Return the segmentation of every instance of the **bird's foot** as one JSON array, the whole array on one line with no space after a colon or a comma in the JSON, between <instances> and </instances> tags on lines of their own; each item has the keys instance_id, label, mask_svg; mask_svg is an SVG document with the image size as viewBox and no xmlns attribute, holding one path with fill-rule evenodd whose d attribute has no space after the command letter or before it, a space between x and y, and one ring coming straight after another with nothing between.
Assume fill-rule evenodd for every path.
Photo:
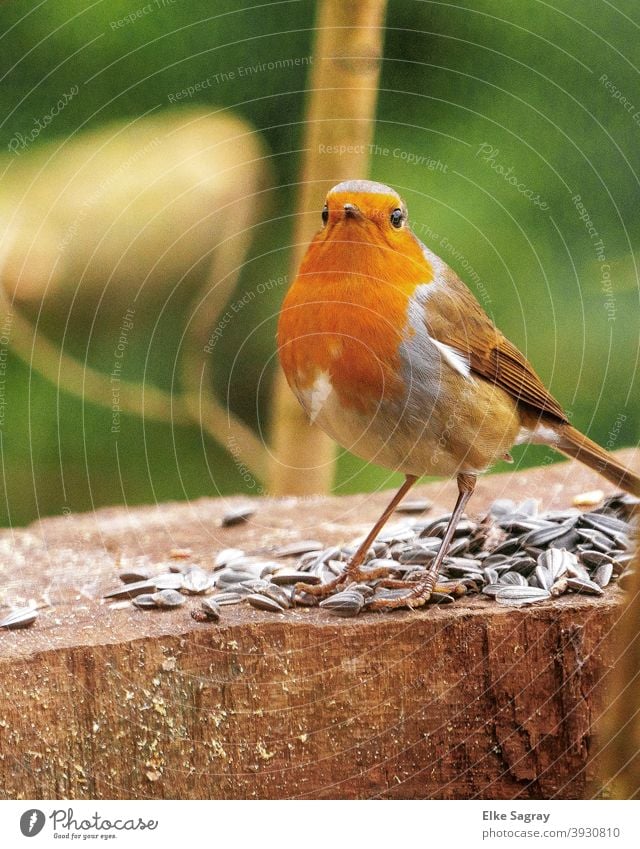
<instances>
[{"instance_id":1,"label":"bird's foot","mask_svg":"<svg viewBox=\"0 0 640 849\"><path fill-rule=\"evenodd\" d=\"M389 610L401 608L414 609L425 605L434 598L434 595L447 596L458 598L465 594L467 587L457 582L448 582L437 585L433 579L417 582L388 579L378 582L376 589L380 588L393 590L406 589L407 593L387 598L375 598L368 602L367 610Z\"/></svg>"},{"instance_id":2,"label":"bird's foot","mask_svg":"<svg viewBox=\"0 0 640 849\"><path fill-rule=\"evenodd\" d=\"M295 585L296 592L303 592L308 595L318 598L324 598L336 592L340 587L348 585L352 583L367 583L385 578L393 571L391 567L376 567L368 568L361 566L354 566L348 565L345 571L329 582L314 585L300 582Z\"/></svg>"}]
</instances>

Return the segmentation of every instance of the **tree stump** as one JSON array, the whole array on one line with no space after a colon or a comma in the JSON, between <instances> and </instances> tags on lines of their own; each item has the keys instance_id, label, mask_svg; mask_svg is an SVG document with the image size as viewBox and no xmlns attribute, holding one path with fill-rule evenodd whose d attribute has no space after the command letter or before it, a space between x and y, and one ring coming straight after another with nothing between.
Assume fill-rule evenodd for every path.
<instances>
[{"instance_id":1,"label":"tree stump","mask_svg":"<svg viewBox=\"0 0 640 849\"><path fill-rule=\"evenodd\" d=\"M47 598L51 604L28 631L0 631L0 794L6 798L578 798L594 795L594 727L607 700L606 677L615 656L610 634L621 612L623 593L613 586L601 600L569 595L525 609L510 610L478 596L464 597L453 605L342 620L318 609L299 608L278 616L242 605L224 608L219 624L197 623L188 614L197 597L173 611L145 611L101 602L102 593L119 584L117 576L124 565L166 562L173 547L191 547L194 561L208 568L220 548L267 549L295 539L315 537L327 545L350 540L367 529L388 499L388 493L337 498L255 499L256 514L245 524L223 529L220 518L246 498L210 499L133 509L119 508L43 520L25 529L1 532L0 605ZM612 491L606 483L577 463L566 464L482 478L469 510L480 515L496 497L540 497L545 508L567 507L576 493L596 488ZM416 492L434 501L431 516L452 509L456 484L448 482L425 485ZM637 455L628 450L620 454L632 465Z\"/></svg>"}]
</instances>

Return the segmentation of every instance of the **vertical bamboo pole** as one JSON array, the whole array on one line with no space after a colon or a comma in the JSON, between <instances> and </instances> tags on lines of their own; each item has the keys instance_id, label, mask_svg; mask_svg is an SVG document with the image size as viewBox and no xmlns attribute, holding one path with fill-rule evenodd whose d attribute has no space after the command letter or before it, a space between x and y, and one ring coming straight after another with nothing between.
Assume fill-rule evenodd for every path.
<instances>
[{"instance_id":1,"label":"vertical bamboo pole","mask_svg":"<svg viewBox=\"0 0 640 849\"><path fill-rule=\"evenodd\" d=\"M309 86L303 160L294 231L290 281L294 278L306 247L319 225L324 196L331 186L343 180L367 177L374 123L384 32L385 0L321 0L318 4L316 38ZM269 484L273 494L303 494L329 491L333 480L335 461L333 444L325 434L310 424L279 369L274 388L272 436L273 457Z\"/></svg>"}]
</instances>

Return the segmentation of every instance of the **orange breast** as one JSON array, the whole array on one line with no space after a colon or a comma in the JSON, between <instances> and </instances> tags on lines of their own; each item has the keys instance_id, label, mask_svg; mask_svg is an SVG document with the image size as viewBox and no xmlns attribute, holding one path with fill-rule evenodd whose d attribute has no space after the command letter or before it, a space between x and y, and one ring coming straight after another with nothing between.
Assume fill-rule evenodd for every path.
<instances>
[{"instance_id":1,"label":"orange breast","mask_svg":"<svg viewBox=\"0 0 640 849\"><path fill-rule=\"evenodd\" d=\"M400 252L385 245L356 240L349 234L341 239L327 240L317 237L308 250L299 272L284 301L278 326L278 344L281 363L290 385L295 389L304 390L311 386L319 373L326 372L342 404L363 411L370 409L382 400L401 397L404 391L398 349L407 332L407 312L409 299L416 286L432 279L432 272L421 252Z\"/></svg>"}]
</instances>

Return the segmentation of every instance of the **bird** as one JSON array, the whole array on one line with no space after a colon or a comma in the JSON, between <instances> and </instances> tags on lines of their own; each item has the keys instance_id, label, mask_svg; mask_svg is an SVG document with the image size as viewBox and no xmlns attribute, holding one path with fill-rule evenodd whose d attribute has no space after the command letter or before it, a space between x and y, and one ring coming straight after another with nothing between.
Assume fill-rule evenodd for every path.
<instances>
[{"instance_id":1,"label":"bird","mask_svg":"<svg viewBox=\"0 0 640 849\"><path fill-rule=\"evenodd\" d=\"M348 582L382 578L389 572L362 568L370 548L394 510L420 477L427 475L457 479L458 496L437 553L422 580L411 582L387 580L384 585L407 590L371 603L373 609L423 606L437 588L438 573L479 475L501 459L511 460L511 446L539 442L582 462L627 492L640 497L640 477L573 426L520 350L501 333L457 274L411 232L406 204L393 188L368 180L346 180L329 190L321 213L322 225L307 248L296 276L283 301L278 321L277 344L281 365L289 385L311 421L348 450L369 462L404 473L404 482L350 560L343 574L323 586L298 585L311 595L326 595Z\"/></svg>"}]
</instances>

